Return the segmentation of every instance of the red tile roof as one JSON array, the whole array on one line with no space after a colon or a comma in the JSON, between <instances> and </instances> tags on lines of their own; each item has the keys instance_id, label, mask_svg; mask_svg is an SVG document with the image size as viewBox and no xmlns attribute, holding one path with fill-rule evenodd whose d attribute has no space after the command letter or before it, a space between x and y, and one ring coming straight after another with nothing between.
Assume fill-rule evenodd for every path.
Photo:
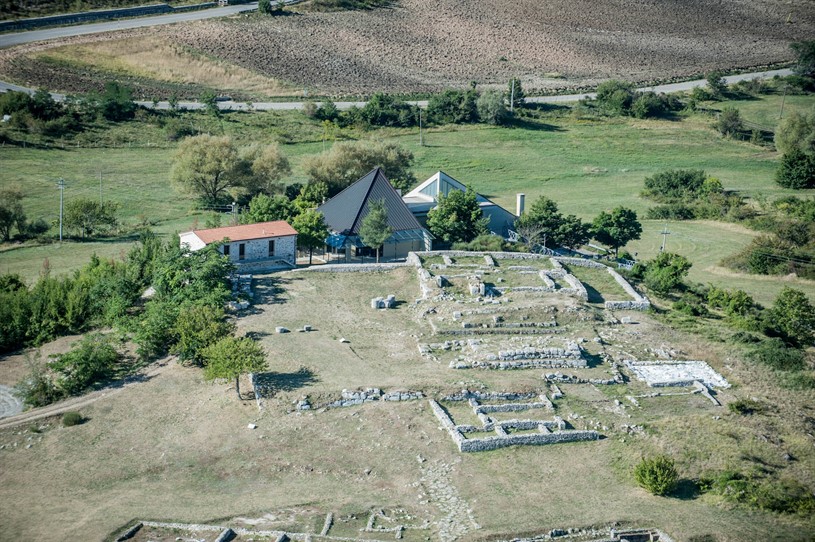
<instances>
[{"instance_id":1,"label":"red tile roof","mask_svg":"<svg viewBox=\"0 0 815 542\"><path fill-rule=\"evenodd\" d=\"M192 232L206 244L220 241L227 237L230 241L240 241L297 235L298 232L285 221L273 221L267 222L235 226L198 230Z\"/></svg>"}]
</instances>

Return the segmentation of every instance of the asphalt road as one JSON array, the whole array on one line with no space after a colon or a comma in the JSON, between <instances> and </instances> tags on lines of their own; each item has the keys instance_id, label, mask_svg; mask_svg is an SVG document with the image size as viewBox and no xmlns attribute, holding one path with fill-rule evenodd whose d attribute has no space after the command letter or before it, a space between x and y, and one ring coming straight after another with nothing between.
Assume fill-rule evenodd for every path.
<instances>
[{"instance_id":1,"label":"asphalt road","mask_svg":"<svg viewBox=\"0 0 815 542\"><path fill-rule=\"evenodd\" d=\"M120 20L28 31L16 33L0 34L0 48L5 48L17 45L33 42L89 34L151 26L161 25L233 15L245 11L252 11L257 9L257 2L244 4L179 13Z\"/></svg>"}]
</instances>

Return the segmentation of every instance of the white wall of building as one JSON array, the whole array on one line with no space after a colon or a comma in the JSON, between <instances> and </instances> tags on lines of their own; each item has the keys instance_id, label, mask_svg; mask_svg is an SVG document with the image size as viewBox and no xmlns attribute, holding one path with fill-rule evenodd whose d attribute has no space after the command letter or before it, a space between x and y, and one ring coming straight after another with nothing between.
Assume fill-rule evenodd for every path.
<instances>
[{"instance_id":1,"label":"white wall of building","mask_svg":"<svg viewBox=\"0 0 815 542\"><path fill-rule=\"evenodd\" d=\"M195 233L191 231L192 232L186 232L179 234L181 247L187 247L190 251L194 251L199 250L205 247L206 245Z\"/></svg>"}]
</instances>

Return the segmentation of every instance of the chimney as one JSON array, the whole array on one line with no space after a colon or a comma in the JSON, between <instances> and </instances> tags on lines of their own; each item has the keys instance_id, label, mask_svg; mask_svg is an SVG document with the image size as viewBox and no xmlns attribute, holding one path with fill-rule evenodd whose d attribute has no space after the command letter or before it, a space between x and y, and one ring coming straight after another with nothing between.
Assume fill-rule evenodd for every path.
<instances>
[{"instance_id":1,"label":"chimney","mask_svg":"<svg viewBox=\"0 0 815 542\"><path fill-rule=\"evenodd\" d=\"M518 193L516 196L516 215L520 217L523 214L525 206L525 193Z\"/></svg>"}]
</instances>

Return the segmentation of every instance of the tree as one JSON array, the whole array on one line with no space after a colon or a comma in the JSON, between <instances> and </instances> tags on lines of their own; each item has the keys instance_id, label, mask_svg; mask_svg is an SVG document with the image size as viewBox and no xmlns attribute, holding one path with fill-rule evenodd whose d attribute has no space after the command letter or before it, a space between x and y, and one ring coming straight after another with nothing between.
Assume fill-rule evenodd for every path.
<instances>
[{"instance_id":1,"label":"tree","mask_svg":"<svg viewBox=\"0 0 815 542\"><path fill-rule=\"evenodd\" d=\"M203 350L203 354L206 364L204 371L204 376L206 380L223 379L235 379L235 389L239 399L241 399L239 381L241 375L265 370L268 366L265 352L260 345L247 336L239 339L232 336L227 336Z\"/></svg>"},{"instance_id":2,"label":"tree","mask_svg":"<svg viewBox=\"0 0 815 542\"><path fill-rule=\"evenodd\" d=\"M358 142L341 142L334 144L330 150L305 160L304 167L311 183L325 183L328 187L328 195L333 196L378 166L382 168L384 174L396 188L407 190L417 181L410 169L414 158L413 154L394 143L378 141L360 141Z\"/></svg>"},{"instance_id":3,"label":"tree","mask_svg":"<svg viewBox=\"0 0 815 542\"><path fill-rule=\"evenodd\" d=\"M557 244L571 248L577 248L586 243L591 238L592 234L591 225L583 222L574 215L568 215L563 218L555 233L555 240Z\"/></svg>"},{"instance_id":4,"label":"tree","mask_svg":"<svg viewBox=\"0 0 815 542\"><path fill-rule=\"evenodd\" d=\"M379 263L380 249L383 243L391 237L393 230L389 225L387 211L384 200L370 202L368 208L368 212L362 221L360 231L360 237L363 243L368 247L376 249L376 262Z\"/></svg>"},{"instance_id":5,"label":"tree","mask_svg":"<svg viewBox=\"0 0 815 542\"><path fill-rule=\"evenodd\" d=\"M614 114L621 115L628 112L634 100L634 86L630 83L612 79L602 83L597 87L596 96L596 100L602 109Z\"/></svg>"},{"instance_id":6,"label":"tree","mask_svg":"<svg viewBox=\"0 0 815 542\"><path fill-rule=\"evenodd\" d=\"M180 306L187 302L216 306L222 306L230 298L229 275L234 269L234 264L218 250L217 244L211 244L205 248L194 251L174 246L165 251L156 263L153 281L157 300L168 301Z\"/></svg>"},{"instance_id":7,"label":"tree","mask_svg":"<svg viewBox=\"0 0 815 542\"><path fill-rule=\"evenodd\" d=\"M639 239L642 232L642 228L635 211L622 207L617 207L610 212L602 211L595 219L593 223L594 238L600 242L612 247L615 251L615 257L617 256L619 248L630 242L628 241Z\"/></svg>"},{"instance_id":8,"label":"tree","mask_svg":"<svg viewBox=\"0 0 815 542\"><path fill-rule=\"evenodd\" d=\"M644 275L644 281L647 287L659 293L667 293L676 288L680 285L687 274L692 265L691 262L681 255L667 252L662 252L653 260L647 263Z\"/></svg>"},{"instance_id":9,"label":"tree","mask_svg":"<svg viewBox=\"0 0 815 542\"><path fill-rule=\"evenodd\" d=\"M784 118L780 123L775 133L774 140L776 148L781 152L785 154L789 153L796 149L806 154L815 155L815 108L806 113L801 113L797 111L793 111Z\"/></svg>"},{"instance_id":10,"label":"tree","mask_svg":"<svg viewBox=\"0 0 815 542\"><path fill-rule=\"evenodd\" d=\"M326 201L329 191L328 185L324 182L315 182L313 183L308 183L300 188L299 193L292 202L298 212L304 211L310 209L314 209Z\"/></svg>"},{"instance_id":11,"label":"tree","mask_svg":"<svg viewBox=\"0 0 815 542\"><path fill-rule=\"evenodd\" d=\"M770 322L782 335L785 339L793 344L805 347L815 345L815 308L803 292L789 287L784 287L775 302L770 312Z\"/></svg>"},{"instance_id":12,"label":"tree","mask_svg":"<svg viewBox=\"0 0 815 542\"><path fill-rule=\"evenodd\" d=\"M515 109L524 107L525 93L522 87L520 79L512 78L508 83L506 98L508 103Z\"/></svg>"},{"instance_id":13,"label":"tree","mask_svg":"<svg viewBox=\"0 0 815 542\"><path fill-rule=\"evenodd\" d=\"M258 5L258 11L263 14L270 15L273 13L273 4L272 0L259 0Z\"/></svg>"},{"instance_id":14,"label":"tree","mask_svg":"<svg viewBox=\"0 0 815 542\"><path fill-rule=\"evenodd\" d=\"M117 122L133 118L138 105L132 101L132 89L114 81L106 82L100 101L101 112L104 118L113 122Z\"/></svg>"},{"instance_id":15,"label":"tree","mask_svg":"<svg viewBox=\"0 0 815 542\"><path fill-rule=\"evenodd\" d=\"M815 77L815 40L792 43L790 46L797 56L797 63L794 70L798 75L811 78Z\"/></svg>"},{"instance_id":16,"label":"tree","mask_svg":"<svg viewBox=\"0 0 815 542\"><path fill-rule=\"evenodd\" d=\"M467 191L452 190L446 196L440 193L437 206L429 211L427 220L428 228L435 237L446 243L467 242L482 234L487 233L487 225L488 219L484 218L475 194L471 187L467 187Z\"/></svg>"},{"instance_id":17,"label":"tree","mask_svg":"<svg viewBox=\"0 0 815 542\"><path fill-rule=\"evenodd\" d=\"M186 138L182 141L175 155L171 175L171 180L178 189L200 198L208 203L214 203L231 187L235 186L240 179L238 152L232 139L226 136L220 137L204 134L197 136Z\"/></svg>"},{"instance_id":18,"label":"tree","mask_svg":"<svg viewBox=\"0 0 815 542\"><path fill-rule=\"evenodd\" d=\"M313 249L323 246L328 235L328 229L322 213L312 209L308 209L299 214L293 221L292 226L298 233L297 240L299 247L309 249L309 265L311 265Z\"/></svg>"},{"instance_id":19,"label":"tree","mask_svg":"<svg viewBox=\"0 0 815 542\"><path fill-rule=\"evenodd\" d=\"M190 304L183 307L180 311L173 327L173 331L176 341L170 352L178 355L182 362L203 365L204 361L203 353L206 348L235 331L235 325L227 321L222 307L194 304Z\"/></svg>"},{"instance_id":20,"label":"tree","mask_svg":"<svg viewBox=\"0 0 815 542\"><path fill-rule=\"evenodd\" d=\"M277 144L263 146L257 145L252 145L241 150L240 154L241 162L240 167L243 169L241 183L250 195L261 193L271 194L282 192L283 188L282 179L291 173L289 161L281 152Z\"/></svg>"},{"instance_id":21,"label":"tree","mask_svg":"<svg viewBox=\"0 0 815 542\"><path fill-rule=\"evenodd\" d=\"M707 74L706 79L708 87L713 97L718 98L722 97L727 90L727 84L721 72L714 71Z\"/></svg>"},{"instance_id":22,"label":"tree","mask_svg":"<svg viewBox=\"0 0 815 542\"><path fill-rule=\"evenodd\" d=\"M669 494L675 490L678 482L678 474L673 460L666 456L657 456L652 458L643 458L641 462L636 466L634 472L635 478L639 485L655 495L665 495Z\"/></svg>"},{"instance_id":23,"label":"tree","mask_svg":"<svg viewBox=\"0 0 815 542\"><path fill-rule=\"evenodd\" d=\"M241 213L241 222L247 224L281 220L290 221L297 215L298 211L297 207L284 195L269 196L265 194L261 193L250 200L248 210Z\"/></svg>"},{"instance_id":24,"label":"tree","mask_svg":"<svg viewBox=\"0 0 815 542\"><path fill-rule=\"evenodd\" d=\"M16 227L18 233L23 234L26 228L26 216L22 204L24 196L21 190L17 187L9 187L0 190L0 238L4 241L9 241L11 237L12 229Z\"/></svg>"},{"instance_id":25,"label":"tree","mask_svg":"<svg viewBox=\"0 0 815 542\"><path fill-rule=\"evenodd\" d=\"M563 218L558 209L556 202L544 196L540 196L525 213L520 216L516 222L516 229L530 246L540 244L546 247L550 242L555 243L558 229L562 224Z\"/></svg>"},{"instance_id":26,"label":"tree","mask_svg":"<svg viewBox=\"0 0 815 542\"><path fill-rule=\"evenodd\" d=\"M504 94L498 91L486 91L479 96L476 103L478 114L482 122L495 125L502 125L509 119L510 114L505 105L504 100Z\"/></svg>"},{"instance_id":27,"label":"tree","mask_svg":"<svg viewBox=\"0 0 815 542\"><path fill-rule=\"evenodd\" d=\"M80 231L81 237L91 236L95 233L101 230L105 230L117 226L117 219L115 215L118 208L118 203L110 201L101 202L87 198L79 198L65 203L64 224L69 229L74 228Z\"/></svg>"},{"instance_id":28,"label":"tree","mask_svg":"<svg viewBox=\"0 0 815 542\"><path fill-rule=\"evenodd\" d=\"M809 155L804 153L797 149L792 149L791 151L783 155L780 166L776 173L776 182L780 185L786 188L799 189L811 188L815 187L815 155Z\"/></svg>"},{"instance_id":29,"label":"tree","mask_svg":"<svg viewBox=\"0 0 815 542\"><path fill-rule=\"evenodd\" d=\"M725 137L732 137L739 134L744 129L744 125L738 109L731 107L725 107L720 114L718 119L715 124L716 129Z\"/></svg>"}]
</instances>

